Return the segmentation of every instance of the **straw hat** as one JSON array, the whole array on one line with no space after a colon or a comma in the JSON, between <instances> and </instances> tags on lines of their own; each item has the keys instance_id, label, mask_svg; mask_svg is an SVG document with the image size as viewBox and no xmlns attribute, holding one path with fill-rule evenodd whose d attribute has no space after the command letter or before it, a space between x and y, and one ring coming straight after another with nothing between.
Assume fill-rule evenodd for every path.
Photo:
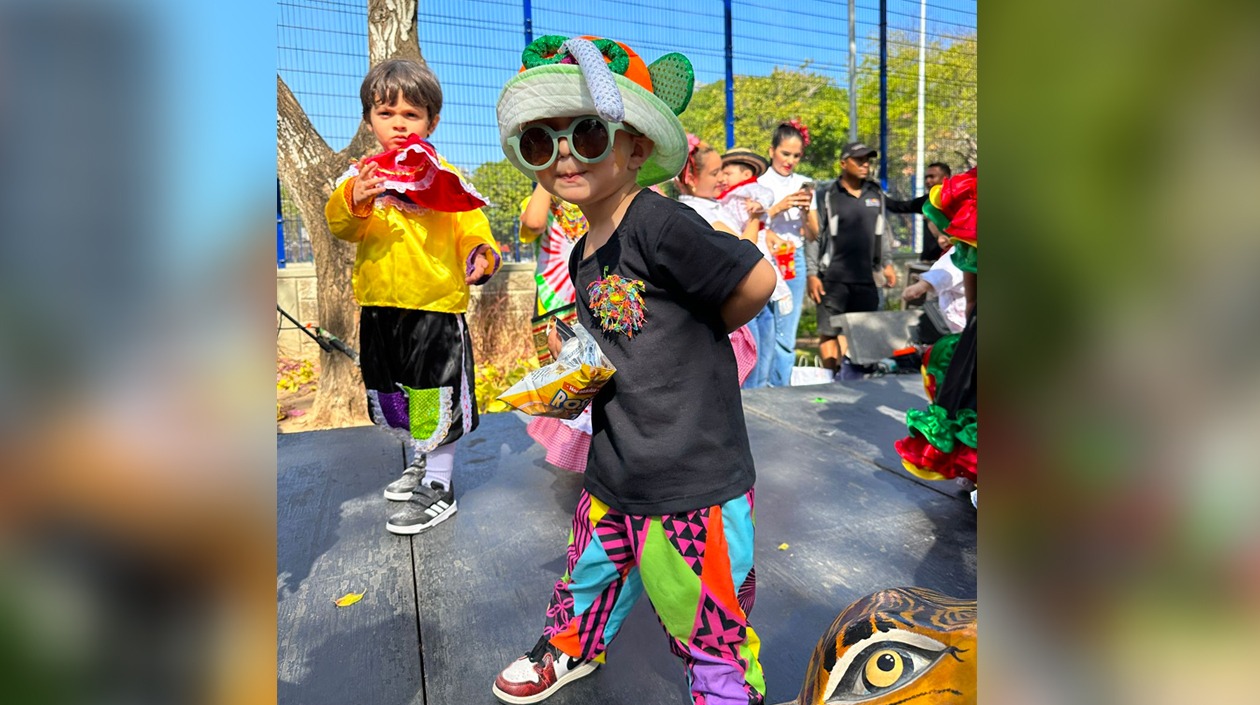
<instances>
[{"instance_id":1,"label":"straw hat","mask_svg":"<svg viewBox=\"0 0 1260 705\"><path fill-rule=\"evenodd\" d=\"M683 168L687 155L687 139L678 116L689 103L694 85L694 74L690 61L680 53L668 53L648 66L630 47L612 40L593 37L567 38L556 34L538 38L522 52L523 69L503 87L497 106L501 145L510 163L528 175L535 173L522 166L507 141L525 123L547 118L596 114L608 121L628 123L653 141L654 149L638 173L637 182L646 187L672 178Z\"/></svg>"},{"instance_id":2,"label":"straw hat","mask_svg":"<svg viewBox=\"0 0 1260 705\"><path fill-rule=\"evenodd\" d=\"M732 163L748 167L754 172L754 177L758 177L765 173L769 165L764 156L746 148L736 147L731 149L721 156L722 162L724 166Z\"/></svg>"}]
</instances>

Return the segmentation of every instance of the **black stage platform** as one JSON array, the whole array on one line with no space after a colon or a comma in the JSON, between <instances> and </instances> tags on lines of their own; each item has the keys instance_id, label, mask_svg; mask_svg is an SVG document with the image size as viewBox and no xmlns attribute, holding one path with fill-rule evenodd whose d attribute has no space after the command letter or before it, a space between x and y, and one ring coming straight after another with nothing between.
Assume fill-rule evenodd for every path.
<instances>
[{"instance_id":1,"label":"black stage platform","mask_svg":"<svg viewBox=\"0 0 1260 705\"><path fill-rule=\"evenodd\" d=\"M380 495L403 466L401 444L376 428L366 427L278 436L278 701L285 705L497 704L489 689L497 671L536 643L552 585L564 570L564 548L581 477L544 464L542 450L525 433L526 416L494 413L459 447L455 479L460 511L444 524L411 539L386 533L384 519L397 506ZM757 468L757 601L750 620L761 636L769 703L787 702L796 696L814 643L840 610L855 598L884 587L914 585L970 599L976 595L975 510L953 483L923 483L903 471L891 443L905 433L902 411L924 404L919 377L910 375L839 384L745 391L746 417ZM684 672L643 599L627 620L602 669L556 693L549 704L688 703ZM349 592L366 592L359 603L338 609L332 600Z\"/></svg>"}]
</instances>

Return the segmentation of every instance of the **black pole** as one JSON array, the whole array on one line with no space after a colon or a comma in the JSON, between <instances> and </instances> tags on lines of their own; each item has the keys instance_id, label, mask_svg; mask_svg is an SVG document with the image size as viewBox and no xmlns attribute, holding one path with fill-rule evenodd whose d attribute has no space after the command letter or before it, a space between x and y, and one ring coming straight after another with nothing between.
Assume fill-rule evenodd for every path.
<instances>
[{"instance_id":1,"label":"black pole","mask_svg":"<svg viewBox=\"0 0 1260 705\"><path fill-rule=\"evenodd\" d=\"M326 352L332 352L333 348L329 342L320 338L320 337L299 322L278 304L276 305L277 311L285 318L294 324L296 328L310 337Z\"/></svg>"}]
</instances>

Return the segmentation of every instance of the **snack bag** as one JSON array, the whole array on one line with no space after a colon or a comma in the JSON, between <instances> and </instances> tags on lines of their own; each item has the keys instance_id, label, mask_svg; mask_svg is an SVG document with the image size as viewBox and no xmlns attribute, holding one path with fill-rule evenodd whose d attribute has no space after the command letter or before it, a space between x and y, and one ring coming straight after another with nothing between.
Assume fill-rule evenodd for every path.
<instances>
[{"instance_id":1,"label":"snack bag","mask_svg":"<svg viewBox=\"0 0 1260 705\"><path fill-rule=\"evenodd\" d=\"M571 326L557 318L556 323L558 333L563 342L559 357L552 363L531 372L496 398L532 416L543 416L571 420L577 418L616 370L603 354L593 337L576 321Z\"/></svg>"}]
</instances>

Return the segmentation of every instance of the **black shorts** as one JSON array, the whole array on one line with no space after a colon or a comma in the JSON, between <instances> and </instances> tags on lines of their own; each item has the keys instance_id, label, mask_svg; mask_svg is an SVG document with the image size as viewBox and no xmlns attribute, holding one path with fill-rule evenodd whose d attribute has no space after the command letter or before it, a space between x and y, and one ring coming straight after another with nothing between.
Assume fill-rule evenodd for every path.
<instances>
[{"instance_id":1,"label":"black shorts","mask_svg":"<svg viewBox=\"0 0 1260 705\"><path fill-rule=\"evenodd\" d=\"M360 322L360 366L373 422L401 431L415 440L417 452L427 452L438 446L453 442L478 426L471 339L462 314L368 306L362 308Z\"/></svg>"},{"instance_id":2,"label":"black shorts","mask_svg":"<svg viewBox=\"0 0 1260 705\"><path fill-rule=\"evenodd\" d=\"M838 322L832 319L846 313L877 311L879 304L879 293L873 282L869 284L859 283L848 283L824 280L823 287L826 292L817 310L817 326L820 337L834 337L845 334Z\"/></svg>"}]
</instances>

